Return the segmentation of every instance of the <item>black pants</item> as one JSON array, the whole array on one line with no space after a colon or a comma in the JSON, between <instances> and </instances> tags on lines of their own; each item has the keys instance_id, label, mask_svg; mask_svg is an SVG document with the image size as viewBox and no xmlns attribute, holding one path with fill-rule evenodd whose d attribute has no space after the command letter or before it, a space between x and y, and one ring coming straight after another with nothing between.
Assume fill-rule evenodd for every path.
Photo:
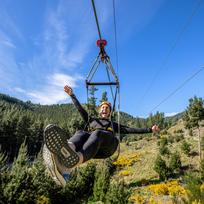
<instances>
[{"instance_id":1,"label":"black pants","mask_svg":"<svg viewBox=\"0 0 204 204\"><path fill-rule=\"evenodd\" d=\"M92 158L107 158L113 154L116 150L118 145L118 139L114 136L112 132L101 130L96 130L92 132L91 133L83 131L77 131L72 138L69 139L69 142L71 142L75 145L76 149L76 151L78 151L82 153L84 157L84 161L86 161Z\"/></svg>"}]
</instances>

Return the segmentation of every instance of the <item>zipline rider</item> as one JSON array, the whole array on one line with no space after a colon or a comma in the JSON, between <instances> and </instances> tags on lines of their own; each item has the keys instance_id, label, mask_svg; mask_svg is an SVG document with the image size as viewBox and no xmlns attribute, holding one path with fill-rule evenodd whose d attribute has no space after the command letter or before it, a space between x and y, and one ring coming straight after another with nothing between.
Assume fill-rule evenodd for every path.
<instances>
[{"instance_id":1,"label":"zipline rider","mask_svg":"<svg viewBox=\"0 0 204 204\"><path fill-rule=\"evenodd\" d=\"M133 128L113 122L109 118L111 114L111 103L105 101L100 104L98 110L99 118L90 118L86 110L82 107L80 103L75 96L71 87L66 85L64 88L64 90L71 98L75 106L78 110L81 116L86 123L89 123L90 131L79 130L67 141L68 136L66 134L62 129L55 125L49 125L45 128L44 135L45 142L48 149L52 155L52 161L57 168L54 168L53 171L59 171L56 173L63 175L64 169L68 168L72 168L93 158L98 158L102 159L107 158L114 154L117 148L119 142L115 134L119 132L120 127L120 133L125 134L131 134L154 133L159 131L159 127L156 125L150 128Z\"/></svg>"}]
</instances>

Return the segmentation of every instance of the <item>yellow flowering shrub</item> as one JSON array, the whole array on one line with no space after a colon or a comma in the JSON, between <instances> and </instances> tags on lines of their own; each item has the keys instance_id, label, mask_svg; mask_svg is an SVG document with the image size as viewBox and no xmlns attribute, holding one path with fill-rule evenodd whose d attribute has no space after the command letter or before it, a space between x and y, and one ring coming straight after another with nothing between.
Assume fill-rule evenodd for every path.
<instances>
[{"instance_id":1,"label":"yellow flowering shrub","mask_svg":"<svg viewBox=\"0 0 204 204\"><path fill-rule=\"evenodd\" d=\"M200 190L204 192L204 183L202 183L200 187Z\"/></svg>"},{"instance_id":2,"label":"yellow flowering shrub","mask_svg":"<svg viewBox=\"0 0 204 204\"><path fill-rule=\"evenodd\" d=\"M173 180L165 183L156 184L148 185L150 186L135 189L133 194L132 195L129 200L134 203L137 204L161 204L165 203L168 204L172 204L175 202L172 199L184 197L186 196L186 190L181 186L177 180ZM196 200L194 204L201 204L198 202Z\"/></svg>"},{"instance_id":3,"label":"yellow flowering shrub","mask_svg":"<svg viewBox=\"0 0 204 204\"><path fill-rule=\"evenodd\" d=\"M114 165L122 167L126 166L130 166L134 164L135 162L139 160L140 156L140 154L136 153L135 154L129 155L124 155L119 157L117 161L113 162Z\"/></svg>"},{"instance_id":4,"label":"yellow flowering shrub","mask_svg":"<svg viewBox=\"0 0 204 204\"><path fill-rule=\"evenodd\" d=\"M152 197L150 197L147 203L150 204L164 204L160 201L159 201Z\"/></svg>"},{"instance_id":5,"label":"yellow flowering shrub","mask_svg":"<svg viewBox=\"0 0 204 204\"><path fill-rule=\"evenodd\" d=\"M178 196L182 196L186 195L186 191L185 188L180 185L179 185L178 181L174 180L175 181L170 181L166 183L156 184L148 186L148 188L153 194L158 195L165 195Z\"/></svg>"},{"instance_id":6,"label":"yellow flowering shrub","mask_svg":"<svg viewBox=\"0 0 204 204\"><path fill-rule=\"evenodd\" d=\"M168 138L168 135L166 134L160 134L160 139L167 138Z\"/></svg>"},{"instance_id":7,"label":"yellow flowering shrub","mask_svg":"<svg viewBox=\"0 0 204 204\"><path fill-rule=\"evenodd\" d=\"M50 203L50 199L46 197L43 195L42 195L37 198L37 202L35 203L40 204L49 204Z\"/></svg>"},{"instance_id":8,"label":"yellow flowering shrub","mask_svg":"<svg viewBox=\"0 0 204 204\"><path fill-rule=\"evenodd\" d=\"M142 195L140 194L136 193L130 197L129 200L130 201L136 204L163 204L162 200L160 201L159 199L152 196L149 197L148 195L144 196L146 195ZM172 202L164 202L167 204L172 204Z\"/></svg>"},{"instance_id":9,"label":"yellow flowering shrub","mask_svg":"<svg viewBox=\"0 0 204 204\"><path fill-rule=\"evenodd\" d=\"M191 203L193 204L201 204L200 200L198 201L196 200Z\"/></svg>"},{"instance_id":10,"label":"yellow flowering shrub","mask_svg":"<svg viewBox=\"0 0 204 204\"><path fill-rule=\"evenodd\" d=\"M128 170L122 170L124 171L120 171L118 175L121 176L128 176L132 173Z\"/></svg>"},{"instance_id":11,"label":"yellow flowering shrub","mask_svg":"<svg viewBox=\"0 0 204 204\"><path fill-rule=\"evenodd\" d=\"M160 183L162 184L156 184L148 186L148 190L150 190L153 194L158 195L168 195L168 188L166 184L164 183Z\"/></svg>"},{"instance_id":12,"label":"yellow flowering shrub","mask_svg":"<svg viewBox=\"0 0 204 204\"><path fill-rule=\"evenodd\" d=\"M132 195L129 199L130 201L138 204L144 204L145 202L145 198L141 195Z\"/></svg>"}]
</instances>

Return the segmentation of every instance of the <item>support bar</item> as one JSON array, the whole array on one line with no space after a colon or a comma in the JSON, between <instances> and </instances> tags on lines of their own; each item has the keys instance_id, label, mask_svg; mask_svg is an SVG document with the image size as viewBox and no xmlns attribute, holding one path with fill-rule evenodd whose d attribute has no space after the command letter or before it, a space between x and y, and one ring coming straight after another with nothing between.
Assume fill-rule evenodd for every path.
<instances>
[{"instance_id":1,"label":"support bar","mask_svg":"<svg viewBox=\"0 0 204 204\"><path fill-rule=\"evenodd\" d=\"M92 85L119 85L119 82L86 82L86 84L87 86Z\"/></svg>"}]
</instances>

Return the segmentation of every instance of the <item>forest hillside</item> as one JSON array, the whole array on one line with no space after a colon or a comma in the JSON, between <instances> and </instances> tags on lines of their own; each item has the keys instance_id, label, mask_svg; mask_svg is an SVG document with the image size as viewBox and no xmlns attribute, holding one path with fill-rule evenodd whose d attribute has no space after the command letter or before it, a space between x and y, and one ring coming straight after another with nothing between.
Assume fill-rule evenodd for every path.
<instances>
[{"instance_id":1,"label":"forest hillside","mask_svg":"<svg viewBox=\"0 0 204 204\"><path fill-rule=\"evenodd\" d=\"M84 128L84 124L75 108L72 104L67 104L44 106L27 102L23 102L15 98L1 94L0 97L0 143L1 147L0 160L0 203L93 203L139 203L143 204L148 203L195 203L204 203L204 110L203 99L196 97L189 100L189 104L185 111L173 117L165 118L163 113L150 114L148 118L135 118L128 114L123 112L121 114L121 120L123 124L136 127L150 127L154 124L159 124L161 130L159 134L127 135L121 135L120 154L118 158L117 151L112 157L105 160L92 160L84 164L72 171L71 176L64 188L56 184L50 177L46 170L42 160L41 149L43 142L43 130L46 125L50 123L54 123L65 129L69 137L78 129Z\"/></svg>"}]
</instances>

